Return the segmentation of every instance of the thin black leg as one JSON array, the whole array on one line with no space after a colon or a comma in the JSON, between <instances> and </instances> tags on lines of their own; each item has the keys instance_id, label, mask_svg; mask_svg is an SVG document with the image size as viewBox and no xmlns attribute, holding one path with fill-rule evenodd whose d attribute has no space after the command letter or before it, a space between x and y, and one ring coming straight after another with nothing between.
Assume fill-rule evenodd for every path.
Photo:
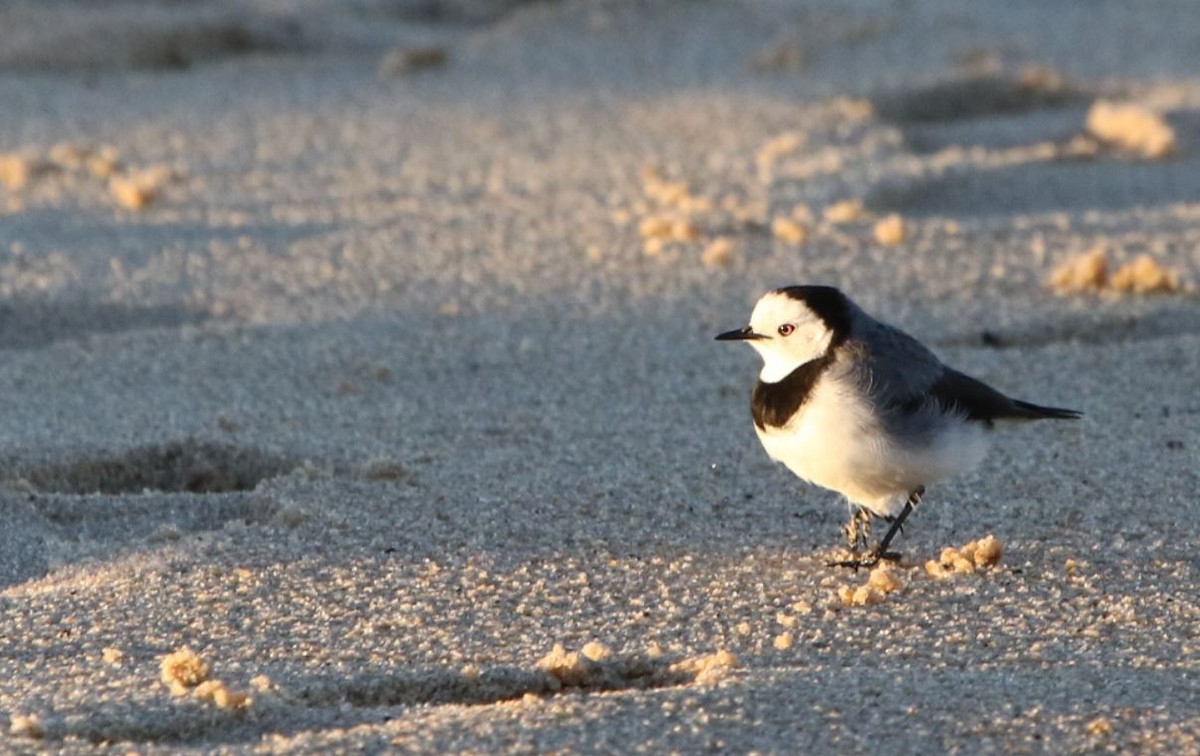
<instances>
[{"instance_id":1,"label":"thin black leg","mask_svg":"<svg viewBox=\"0 0 1200 756\"><path fill-rule=\"evenodd\" d=\"M914 508L911 497L906 503L900 515L896 517L873 553L877 559L898 558L898 554L890 553L886 550L896 534L902 530L903 523Z\"/></svg>"},{"instance_id":2,"label":"thin black leg","mask_svg":"<svg viewBox=\"0 0 1200 756\"><path fill-rule=\"evenodd\" d=\"M889 560L894 561L900 559L900 554L896 552L891 552L887 550L895 536L902 531L905 520L920 502L925 491L924 486L920 486L912 492L901 513L893 519L888 530L877 547L865 556L850 559L831 562L831 566L842 566L857 569L861 567L873 567L882 560Z\"/></svg>"}]
</instances>

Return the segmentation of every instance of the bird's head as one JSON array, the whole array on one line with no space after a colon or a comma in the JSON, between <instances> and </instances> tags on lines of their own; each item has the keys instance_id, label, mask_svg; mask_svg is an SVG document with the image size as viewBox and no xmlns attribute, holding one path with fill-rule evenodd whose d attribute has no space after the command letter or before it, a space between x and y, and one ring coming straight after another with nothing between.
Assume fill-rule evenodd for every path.
<instances>
[{"instance_id":1,"label":"bird's head","mask_svg":"<svg viewBox=\"0 0 1200 756\"><path fill-rule=\"evenodd\" d=\"M802 365L824 356L847 337L850 327L851 303L838 289L821 286L795 286L770 291L756 302L748 327L719 334L716 340L742 340L750 344L761 356L764 364L759 378L766 383L778 382Z\"/></svg>"}]
</instances>

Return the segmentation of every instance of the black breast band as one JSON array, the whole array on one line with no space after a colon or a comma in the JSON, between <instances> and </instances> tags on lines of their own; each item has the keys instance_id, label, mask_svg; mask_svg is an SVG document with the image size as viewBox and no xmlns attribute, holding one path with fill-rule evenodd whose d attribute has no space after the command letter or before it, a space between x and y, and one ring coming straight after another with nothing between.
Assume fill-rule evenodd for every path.
<instances>
[{"instance_id":1,"label":"black breast band","mask_svg":"<svg viewBox=\"0 0 1200 756\"><path fill-rule=\"evenodd\" d=\"M824 371L833 361L832 354L810 361L798 367L780 381L773 383L758 381L753 392L751 402L752 413L756 426L761 429L784 426L809 398L815 385Z\"/></svg>"}]
</instances>

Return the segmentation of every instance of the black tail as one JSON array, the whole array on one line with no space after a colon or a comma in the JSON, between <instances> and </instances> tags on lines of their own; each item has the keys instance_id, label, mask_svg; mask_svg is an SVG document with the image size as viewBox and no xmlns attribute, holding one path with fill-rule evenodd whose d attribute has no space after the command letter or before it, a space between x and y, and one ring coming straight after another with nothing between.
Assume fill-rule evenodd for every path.
<instances>
[{"instance_id":1,"label":"black tail","mask_svg":"<svg viewBox=\"0 0 1200 756\"><path fill-rule=\"evenodd\" d=\"M1021 416L1030 419L1079 419L1083 414L1079 411L1059 408L1045 407L1014 399L1011 403L1023 412Z\"/></svg>"}]
</instances>

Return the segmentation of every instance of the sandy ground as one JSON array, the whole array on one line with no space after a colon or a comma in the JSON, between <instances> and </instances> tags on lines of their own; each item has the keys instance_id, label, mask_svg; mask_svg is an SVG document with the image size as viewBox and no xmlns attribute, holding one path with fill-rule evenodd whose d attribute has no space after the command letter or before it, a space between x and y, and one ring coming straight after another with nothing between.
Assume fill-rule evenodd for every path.
<instances>
[{"instance_id":1,"label":"sandy ground","mask_svg":"<svg viewBox=\"0 0 1200 756\"><path fill-rule=\"evenodd\" d=\"M1200 748L1200 628L1196 522L1200 450L1200 10L1191 2L990 5L960 2L258 2L27 3L0 8L0 565L0 749L7 751L560 751L965 752L1194 751ZM865 585L868 575L826 568L847 510L832 494L805 487L757 447L746 404L756 365L751 351L711 341L717 331L740 326L763 289L796 282L830 282L932 345L949 362L1027 400L1083 409L1085 420L1003 430L980 471L933 488L902 538L904 586L869 606L844 606L838 590ZM1144 254L1177 276L1168 293L1056 293L1046 284L1059 264L1097 249L1113 270ZM1163 158L1083 136L1096 100L1133 103L1172 131L1175 148ZM928 576L923 562L989 533L1005 544L999 565L945 579Z\"/></svg>"}]
</instances>

